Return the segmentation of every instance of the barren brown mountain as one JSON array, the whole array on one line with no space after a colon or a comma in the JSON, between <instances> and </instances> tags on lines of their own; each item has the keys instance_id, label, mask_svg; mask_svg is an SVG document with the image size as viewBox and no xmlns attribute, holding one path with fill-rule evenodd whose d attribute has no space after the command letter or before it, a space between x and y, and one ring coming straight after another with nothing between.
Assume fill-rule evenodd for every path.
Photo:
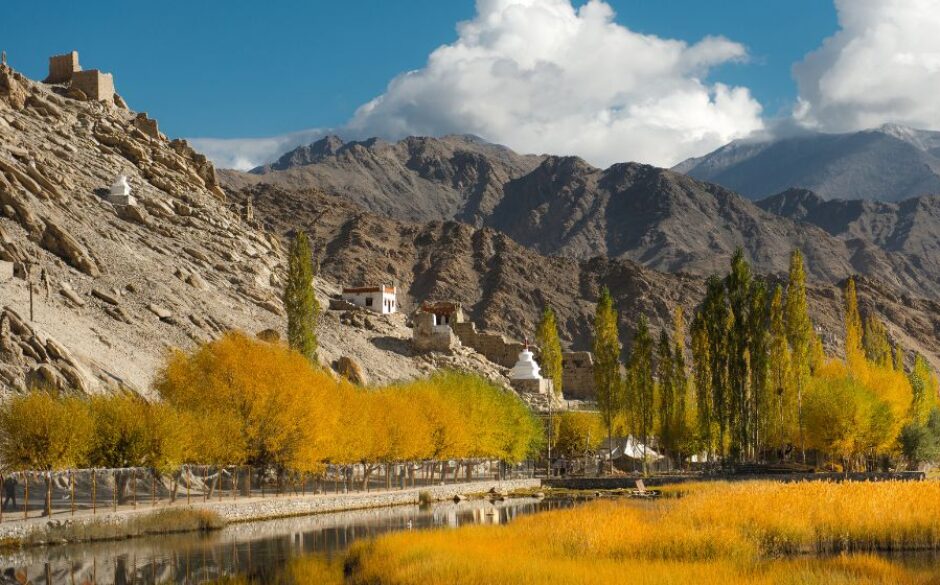
<instances>
[{"instance_id":1,"label":"barren brown mountain","mask_svg":"<svg viewBox=\"0 0 940 585\"><path fill-rule=\"evenodd\" d=\"M235 188L251 183L267 183L293 188L315 187L380 215L420 222L449 219L497 229L542 254L587 259L597 256L631 259L647 267L671 273L710 274L724 270L725 258L740 246L760 273L781 275L786 271L790 250L800 248L809 260L810 277L818 283L835 284L856 273L882 282L899 293L934 296L940 293L940 267L928 266L874 237L844 238L813 225L770 212L731 191L668 170L627 162L601 170L576 157L522 157L506 149L461 136L442 139L411 138L392 144L377 140L345 144L333 137L284 155L278 162L249 174L222 171L223 182ZM473 168L489 171L467 175L467 158L475 161ZM940 232L940 220L932 218L935 229ZM474 200L469 191L486 194Z\"/></svg>"},{"instance_id":2,"label":"barren brown mountain","mask_svg":"<svg viewBox=\"0 0 940 585\"><path fill-rule=\"evenodd\" d=\"M646 314L655 330L671 324L673 310L680 305L690 312L705 288L702 276L669 274L649 269L629 259L579 259L543 255L490 228L476 228L456 221L418 223L402 222L365 211L358 206L316 190L295 191L262 184L231 194L234 201L251 200L269 228L285 237L300 228L312 235L322 276L327 280L358 283L394 280L406 294L402 301L407 309L426 299L453 299L463 302L473 319L488 329L509 333L519 339L531 335L543 306L550 305L557 311L563 342L571 349L589 349L595 303L601 286L610 287L620 313L621 333L627 348L638 317ZM859 293L864 311L872 311L886 319L894 336L910 349L923 352L933 360L940 356L938 303L909 296L899 296L883 283L864 278L859 280ZM839 283L814 285L810 289L812 314L826 345L835 352L842 351L842 297ZM731 255L726 255L715 260L725 271Z\"/></svg>"}]
</instances>

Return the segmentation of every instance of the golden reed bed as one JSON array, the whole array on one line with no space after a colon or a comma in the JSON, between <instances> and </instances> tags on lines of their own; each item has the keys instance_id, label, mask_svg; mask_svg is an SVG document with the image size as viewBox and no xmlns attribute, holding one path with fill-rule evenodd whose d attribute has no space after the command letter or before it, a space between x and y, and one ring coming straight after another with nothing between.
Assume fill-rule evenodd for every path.
<instances>
[{"instance_id":1,"label":"golden reed bed","mask_svg":"<svg viewBox=\"0 0 940 585\"><path fill-rule=\"evenodd\" d=\"M347 560L355 584L413 585L448 584L458 585L509 584L532 585L629 583L658 584L940 584L940 570L924 562L918 569L870 553L892 551L935 550L940 548L940 482L830 483L783 484L767 482L701 484L681 499L641 505L626 500L604 501L521 518L506 526L477 526L458 529L398 533L354 545Z\"/></svg>"}]
</instances>

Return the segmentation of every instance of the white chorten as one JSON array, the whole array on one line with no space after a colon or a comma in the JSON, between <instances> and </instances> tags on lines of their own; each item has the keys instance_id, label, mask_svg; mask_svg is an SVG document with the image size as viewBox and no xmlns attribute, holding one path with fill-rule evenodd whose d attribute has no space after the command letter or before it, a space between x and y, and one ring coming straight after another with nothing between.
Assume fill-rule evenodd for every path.
<instances>
[{"instance_id":1,"label":"white chorten","mask_svg":"<svg viewBox=\"0 0 940 585\"><path fill-rule=\"evenodd\" d=\"M107 198L110 203L117 205L135 205L136 201L131 194L131 189L127 177L122 174L117 177L111 186L109 194Z\"/></svg>"},{"instance_id":2,"label":"white chorten","mask_svg":"<svg viewBox=\"0 0 940 585\"><path fill-rule=\"evenodd\" d=\"M519 353L517 362L509 373L510 380L541 380L540 367L534 359L533 354L529 349L526 341L524 350Z\"/></svg>"}]
</instances>

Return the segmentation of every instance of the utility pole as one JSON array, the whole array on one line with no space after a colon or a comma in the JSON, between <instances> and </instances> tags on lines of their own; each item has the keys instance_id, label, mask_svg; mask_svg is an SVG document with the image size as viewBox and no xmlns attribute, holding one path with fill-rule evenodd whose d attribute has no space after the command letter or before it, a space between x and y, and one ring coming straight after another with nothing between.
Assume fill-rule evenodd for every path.
<instances>
[{"instance_id":1,"label":"utility pole","mask_svg":"<svg viewBox=\"0 0 940 585\"><path fill-rule=\"evenodd\" d=\"M24 263L24 267L26 274L26 278L28 289L29 295L29 299L30 321L34 321L34 306L33 289L31 275L31 264L28 260Z\"/></svg>"}]
</instances>

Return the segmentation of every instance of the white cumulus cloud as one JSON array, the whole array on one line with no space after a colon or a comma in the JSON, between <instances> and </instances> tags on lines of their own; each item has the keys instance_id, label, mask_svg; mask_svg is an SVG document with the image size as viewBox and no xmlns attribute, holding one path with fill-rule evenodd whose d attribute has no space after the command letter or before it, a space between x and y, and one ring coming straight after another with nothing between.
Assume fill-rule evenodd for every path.
<instances>
[{"instance_id":1,"label":"white cumulus cloud","mask_svg":"<svg viewBox=\"0 0 940 585\"><path fill-rule=\"evenodd\" d=\"M827 131L839 132L866 129L886 123L897 123L928 129L940 129L940 28L940 0L835 0L840 26L838 31L793 68L800 95L795 117L804 125Z\"/></svg>"},{"instance_id":2,"label":"white cumulus cloud","mask_svg":"<svg viewBox=\"0 0 940 585\"><path fill-rule=\"evenodd\" d=\"M328 132L320 129L310 129L282 135L262 138L188 138L189 143L199 152L204 153L217 167L241 170L249 170L257 166L271 162L285 152L302 145L308 144L324 136Z\"/></svg>"},{"instance_id":3,"label":"white cumulus cloud","mask_svg":"<svg viewBox=\"0 0 940 585\"><path fill-rule=\"evenodd\" d=\"M408 135L475 134L522 152L576 154L600 166L622 161L637 161L669 166L689 156L702 154L763 127L761 107L746 88L708 82L706 78L712 67L747 58L746 47L721 37L708 37L694 44L637 33L615 22L612 8L601 0L592 0L576 10L569 0L477 0L477 17L458 25L459 39L432 52L424 68L399 75L390 82L385 93L359 108L345 130L347 134L395 139Z\"/></svg>"}]
</instances>

